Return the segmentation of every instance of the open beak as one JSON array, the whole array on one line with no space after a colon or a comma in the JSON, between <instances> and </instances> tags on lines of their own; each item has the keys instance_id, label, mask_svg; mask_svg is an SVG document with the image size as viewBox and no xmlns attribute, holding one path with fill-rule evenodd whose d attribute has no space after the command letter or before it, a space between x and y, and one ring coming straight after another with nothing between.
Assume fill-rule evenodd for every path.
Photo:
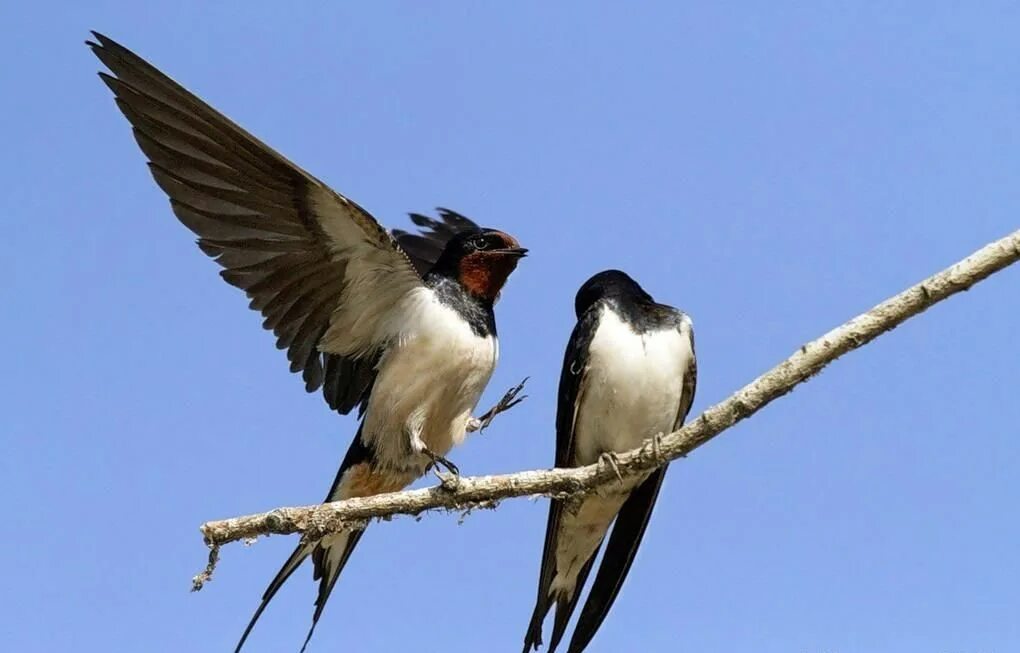
<instances>
[{"instance_id":1,"label":"open beak","mask_svg":"<svg viewBox=\"0 0 1020 653\"><path fill-rule=\"evenodd\" d=\"M520 247L513 247L509 248L506 248L489 250L489 253L510 255L518 257L524 257L527 255L528 249Z\"/></svg>"}]
</instances>

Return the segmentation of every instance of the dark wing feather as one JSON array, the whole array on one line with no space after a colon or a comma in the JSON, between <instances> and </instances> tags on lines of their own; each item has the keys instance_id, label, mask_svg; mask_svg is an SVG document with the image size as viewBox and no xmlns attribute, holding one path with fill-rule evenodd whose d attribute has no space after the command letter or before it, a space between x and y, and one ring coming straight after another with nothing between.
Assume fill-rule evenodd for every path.
<instances>
[{"instance_id":1,"label":"dark wing feather","mask_svg":"<svg viewBox=\"0 0 1020 653\"><path fill-rule=\"evenodd\" d=\"M556 446L555 467L572 467L574 430L577 407L580 403L583 392L585 373L588 366L589 347L597 326L599 309L597 304L584 313L575 326L567 345L559 385L556 424L557 442ZM556 573L555 558L560 519L563 507L562 501L551 500L542 559L536 605L525 638L525 653L533 648L537 650L542 641L542 625L545 617L552 605L549 590ZM557 608L557 623L560 619L560 613L564 614L564 627L576 603L576 598L584 580L579 574L574 600L569 605ZM586 576L590 566L590 561L581 572Z\"/></svg>"},{"instance_id":2,"label":"dark wing feather","mask_svg":"<svg viewBox=\"0 0 1020 653\"><path fill-rule=\"evenodd\" d=\"M423 276L429 271L436 262L448 242L456 235L461 233L476 232L480 230L479 225L463 215L444 208L437 208L440 218L436 219L414 213L410 214L411 221L420 228L420 233L416 234L395 228L391 233L398 244L407 254L418 273Z\"/></svg>"},{"instance_id":3,"label":"dark wing feather","mask_svg":"<svg viewBox=\"0 0 1020 653\"><path fill-rule=\"evenodd\" d=\"M581 653L592 639L611 608L625 580L643 537L668 466L667 464L655 471L631 493L616 517L603 559L572 636L567 653ZM692 356L682 381L682 388L677 417L674 423L674 431L681 426L690 410L696 389L697 371L693 334L689 322L683 321L677 329L690 339Z\"/></svg>"},{"instance_id":4,"label":"dark wing feather","mask_svg":"<svg viewBox=\"0 0 1020 653\"><path fill-rule=\"evenodd\" d=\"M567 345L560 379L556 420L556 431L557 437L555 467L573 467L574 445L574 429L577 410L581 403L589 360L590 345L597 328L601 305L595 304L582 315L575 326Z\"/></svg>"},{"instance_id":5,"label":"dark wing feather","mask_svg":"<svg viewBox=\"0 0 1020 653\"><path fill-rule=\"evenodd\" d=\"M332 354L322 354L325 362L323 393L328 405L342 414L347 414L356 406L360 406L360 414L364 412L376 373L376 367L380 353L372 357L350 358Z\"/></svg>"},{"instance_id":6,"label":"dark wing feather","mask_svg":"<svg viewBox=\"0 0 1020 653\"><path fill-rule=\"evenodd\" d=\"M175 215L198 236L199 248L223 267L221 277L250 296L252 308L264 314L264 326L275 333L278 347L286 350L292 372L301 372L308 392L327 385L326 399L333 408L346 413L366 397L373 379L375 357L392 335L379 329L388 310L421 281L395 240L361 207L337 193L283 157L126 48L99 34L88 45L113 74L100 73L130 124L157 184L168 196Z\"/></svg>"},{"instance_id":7,"label":"dark wing feather","mask_svg":"<svg viewBox=\"0 0 1020 653\"><path fill-rule=\"evenodd\" d=\"M679 429L683 424L691 409L696 392L698 370L694 334L691 324L686 318L679 328L682 333L686 333L689 339L692 356L684 376L682 394L677 417L674 426L674 430Z\"/></svg>"}]
</instances>

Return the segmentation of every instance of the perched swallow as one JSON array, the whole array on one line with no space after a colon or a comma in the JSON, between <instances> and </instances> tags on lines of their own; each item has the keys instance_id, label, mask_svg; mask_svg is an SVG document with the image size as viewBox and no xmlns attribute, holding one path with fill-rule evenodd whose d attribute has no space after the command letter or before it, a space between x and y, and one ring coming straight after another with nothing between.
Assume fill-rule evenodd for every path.
<instances>
[{"instance_id":1,"label":"perched swallow","mask_svg":"<svg viewBox=\"0 0 1020 653\"><path fill-rule=\"evenodd\" d=\"M574 304L578 320L567 346L560 380L556 424L557 439L555 465L561 468L588 465L613 455L639 446L644 441L675 430L683 423L694 398L697 371L691 320L682 311L655 302L630 276L615 269L594 274L579 290ZM553 500L550 507L536 604L525 638L524 652L540 648L544 618L554 603L556 611L549 653L559 644L596 556L611 523L616 519L603 559L570 641L569 653L581 653L594 636L617 596L640 544L665 473L665 465L647 475L611 485L573 506Z\"/></svg>"},{"instance_id":2,"label":"perched swallow","mask_svg":"<svg viewBox=\"0 0 1020 653\"><path fill-rule=\"evenodd\" d=\"M411 215L423 233L387 232L365 210L284 158L132 52L97 33L88 45L113 74L100 73L131 125L157 184L168 194L175 216L198 236L198 247L224 268L219 274L229 283L245 291L288 356L291 372L302 372L307 392L322 390L328 406L345 415L357 407L362 421L325 501L399 491L439 461L456 471L443 456L463 440L474 409L499 357L493 306L503 285L526 252L512 236L498 230L482 228L461 215L440 209L440 220ZM271 598L297 567L311 555L319 590L306 646L340 573L364 531L357 530L299 545L272 581L237 647L238 651ZM514 404L517 387L494 410Z\"/></svg>"}]
</instances>

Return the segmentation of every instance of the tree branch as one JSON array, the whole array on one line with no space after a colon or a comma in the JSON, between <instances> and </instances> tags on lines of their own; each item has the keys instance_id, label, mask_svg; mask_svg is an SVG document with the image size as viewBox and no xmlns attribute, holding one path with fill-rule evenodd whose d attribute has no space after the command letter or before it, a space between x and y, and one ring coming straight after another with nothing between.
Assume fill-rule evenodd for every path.
<instances>
[{"instance_id":1,"label":"tree branch","mask_svg":"<svg viewBox=\"0 0 1020 653\"><path fill-rule=\"evenodd\" d=\"M616 457L618 471L603 463L578 468L528 471L502 475L450 479L435 487L295 508L281 508L265 513L205 523L200 529L211 549L210 567L196 578L196 590L210 575L220 545L261 535L300 533L310 541L344 529L363 527L369 520L400 514L417 515L430 509L467 510L478 507L492 507L503 499L533 495L567 498L595 491L600 486L619 481L618 473L627 478L685 455L813 376L840 356L863 345L937 303L977 283L1020 259L1020 230L981 249L965 259L889 299L804 346L787 359L678 430Z\"/></svg>"}]
</instances>

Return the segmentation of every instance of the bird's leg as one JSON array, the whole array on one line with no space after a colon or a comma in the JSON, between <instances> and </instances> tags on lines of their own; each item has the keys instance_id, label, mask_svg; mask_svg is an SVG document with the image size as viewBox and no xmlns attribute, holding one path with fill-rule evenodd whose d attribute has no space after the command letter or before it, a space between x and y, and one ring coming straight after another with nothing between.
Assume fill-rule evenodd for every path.
<instances>
[{"instance_id":1,"label":"bird's leg","mask_svg":"<svg viewBox=\"0 0 1020 653\"><path fill-rule=\"evenodd\" d=\"M620 471L618 464L618 457L615 451L609 451L607 452L603 452L599 457L599 462L608 466L612 469L620 482L622 483L624 479Z\"/></svg>"},{"instance_id":2,"label":"bird's leg","mask_svg":"<svg viewBox=\"0 0 1020 653\"><path fill-rule=\"evenodd\" d=\"M529 377L527 377L516 386L508 390L500 400L491 408L479 417L469 417L465 431L470 432L481 432L491 424L495 416L510 409L525 399L527 395L518 397Z\"/></svg>"},{"instance_id":3,"label":"bird's leg","mask_svg":"<svg viewBox=\"0 0 1020 653\"><path fill-rule=\"evenodd\" d=\"M431 461L427 464L422 473L423 475L427 473L431 470L442 483L445 487L450 480L439 472L439 466L443 467L455 477L459 476L459 471L456 465L443 456L437 454L430 449L421 438L421 429L409 425L405 429L405 435L409 441L409 448L411 453L423 455Z\"/></svg>"}]
</instances>

